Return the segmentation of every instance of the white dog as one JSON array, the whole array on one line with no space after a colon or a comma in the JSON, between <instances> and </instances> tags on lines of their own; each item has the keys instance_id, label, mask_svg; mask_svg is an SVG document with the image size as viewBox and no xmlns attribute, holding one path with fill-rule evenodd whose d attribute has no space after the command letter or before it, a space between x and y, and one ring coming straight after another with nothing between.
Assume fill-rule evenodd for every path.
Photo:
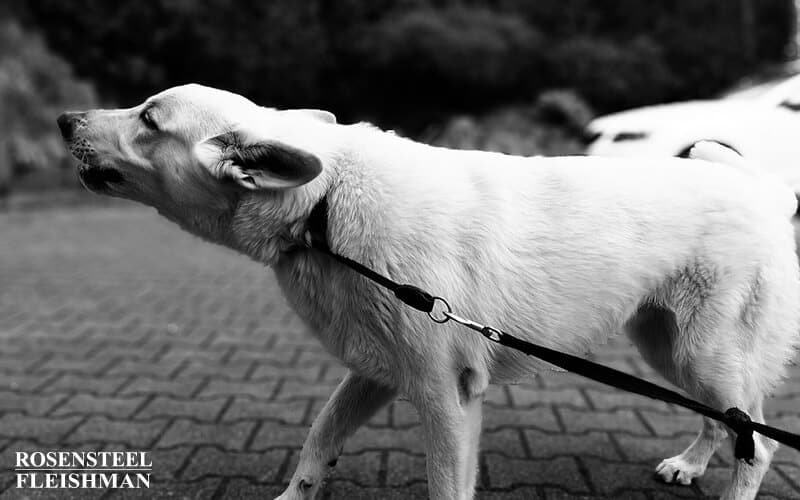
<instances>
[{"instance_id":1,"label":"white dog","mask_svg":"<svg viewBox=\"0 0 800 500\"><path fill-rule=\"evenodd\" d=\"M191 233L237 250L273 268L290 303L327 349L351 369L314 422L284 498L314 498L347 437L397 394L405 394L420 414L426 444L429 493L433 499L467 499L474 496L482 400L489 383L514 383L543 368L543 364L453 324L438 325L346 267L303 244L310 211L325 196L329 205L327 241L332 249L401 282L414 284L448 299L456 312L553 348L583 354L618 331L627 331L645 359L667 379L715 408L739 407L761 422L763 397L777 385L800 339L800 284L791 217L797 203L792 193L758 172L747 169L736 153L707 143L694 155L712 161L668 159L530 158L430 147L363 125L338 126L330 113L310 110L279 111L258 106L239 95L195 85L168 89L135 108L64 114L58 122L73 153L82 161L78 172L89 190L147 203ZM681 454L663 461L656 470L665 481L686 484L703 473L711 455L730 431L708 419L694 443ZM724 498L753 499L777 444L756 434L754 463L736 462Z\"/></svg>"}]
</instances>

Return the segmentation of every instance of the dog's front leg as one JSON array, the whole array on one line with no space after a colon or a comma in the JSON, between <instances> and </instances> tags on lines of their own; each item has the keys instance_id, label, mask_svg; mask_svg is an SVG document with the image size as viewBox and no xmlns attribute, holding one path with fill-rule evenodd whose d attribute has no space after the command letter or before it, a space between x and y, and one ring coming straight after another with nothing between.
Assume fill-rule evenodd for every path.
<instances>
[{"instance_id":1,"label":"dog's front leg","mask_svg":"<svg viewBox=\"0 0 800 500\"><path fill-rule=\"evenodd\" d=\"M477 475L483 399L487 384L487 377L477 376L471 369L467 369L455 380L444 382L438 387L428 387L429 393L408 395L420 414L426 446L426 455L429 495L432 500L468 500L473 498Z\"/></svg>"},{"instance_id":2,"label":"dog's front leg","mask_svg":"<svg viewBox=\"0 0 800 500\"><path fill-rule=\"evenodd\" d=\"M316 498L329 467L334 466L346 439L350 436L378 410L395 397L397 391L350 372L341 382L315 420L303 446L297 468L287 488L278 500L311 499Z\"/></svg>"}]
</instances>

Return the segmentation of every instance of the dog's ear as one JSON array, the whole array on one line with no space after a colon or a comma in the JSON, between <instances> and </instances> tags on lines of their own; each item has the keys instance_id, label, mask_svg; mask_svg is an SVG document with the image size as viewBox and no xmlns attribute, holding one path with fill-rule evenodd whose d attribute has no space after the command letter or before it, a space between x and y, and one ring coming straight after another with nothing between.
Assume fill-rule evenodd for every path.
<instances>
[{"instance_id":1,"label":"dog's ear","mask_svg":"<svg viewBox=\"0 0 800 500\"><path fill-rule=\"evenodd\" d=\"M337 123L337 119L335 115L329 111L318 109L294 109L290 110L286 110L285 112L290 113L300 113L326 123L335 124Z\"/></svg>"},{"instance_id":2,"label":"dog's ear","mask_svg":"<svg viewBox=\"0 0 800 500\"><path fill-rule=\"evenodd\" d=\"M278 141L272 140L255 139L252 135L242 131L232 131L208 139L197 144L194 148L195 155L200 162L219 178L230 178L240 185L250 190L267 189L285 189L303 185L318 176L322 170L321 160L313 154Z\"/></svg>"}]
</instances>

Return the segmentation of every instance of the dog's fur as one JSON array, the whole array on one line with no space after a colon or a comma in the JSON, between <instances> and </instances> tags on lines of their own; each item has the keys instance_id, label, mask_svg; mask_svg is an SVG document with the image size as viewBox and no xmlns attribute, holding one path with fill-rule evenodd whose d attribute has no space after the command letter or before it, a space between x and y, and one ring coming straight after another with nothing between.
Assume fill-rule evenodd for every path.
<instances>
[{"instance_id":1,"label":"dog's fur","mask_svg":"<svg viewBox=\"0 0 800 500\"><path fill-rule=\"evenodd\" d=\"M493 344L455 324L437 325L337 262L302 245L310 211L323 196L328 196L330 248L401 282L412 283L447 298L457 312L551 347L582 355L617 332L626 330L646 360L668 380L722 411L735 405L762 422L762 398L777 385L798 342L800 286L791 217L796 203L791 191L750 168L734 152L705 143L691 160L668 159L530 158L429 147L365 125L338 126L330 113L306 110L282 111L259 107L241 96L192 84L168 90L131 109L94 111L62 117L64 134L81 163L80 174L91 190L147 203L191 233L237 250L273 268L288 300L326 348L351 369L313 424L284 499L314 497L347 438L376 411L399 394L406 396L419 411L426 445L429 493L435 499L471 499L475 486L482 399L488 385L518 382L547 366L514 351ZM701 433L686 451L661 463L656 471L665 481L686 484L703 473L712 454L730 431L707 419ZM777 444L757 435L754 464L736 462L724 498L754 498Z\"/></svg>"}]
</instances>

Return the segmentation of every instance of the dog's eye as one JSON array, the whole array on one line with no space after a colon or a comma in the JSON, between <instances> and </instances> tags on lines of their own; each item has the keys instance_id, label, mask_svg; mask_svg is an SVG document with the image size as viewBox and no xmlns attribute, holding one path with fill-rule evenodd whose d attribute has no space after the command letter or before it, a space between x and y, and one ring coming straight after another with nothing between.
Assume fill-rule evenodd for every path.
<instances>
[{"instance_id":1,"label":"dog's eye","mask_svg":"<svg viewBox=\"0 0 800 500\"><path fill-rule=\"evenodd\" d=\"M145 126L153 130L158 130L157 125L153 119L150 109L146 109L141 112L140 116L140 120L142 121Z\"/></svg>"}]
</instances>

